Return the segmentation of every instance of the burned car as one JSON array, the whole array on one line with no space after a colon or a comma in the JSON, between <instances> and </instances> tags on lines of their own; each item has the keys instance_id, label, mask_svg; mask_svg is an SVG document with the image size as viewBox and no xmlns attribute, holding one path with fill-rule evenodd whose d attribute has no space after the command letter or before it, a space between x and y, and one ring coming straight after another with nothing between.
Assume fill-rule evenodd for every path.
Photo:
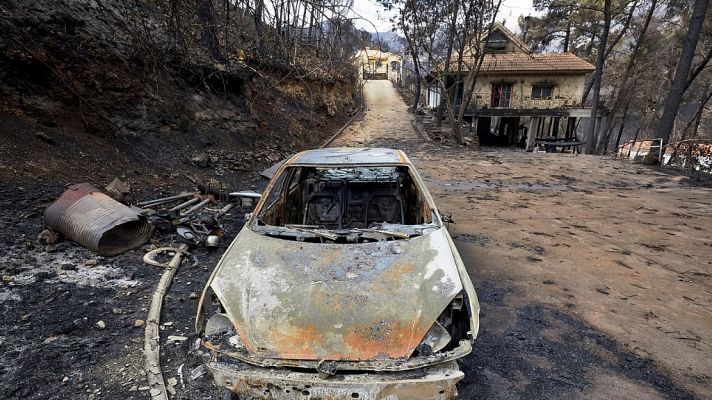
<instances>
[{"instance_id":1,"label":"burned car","mask_svg":"<svg viewBox=\"0 0 712 400\"><path fill-rule=\"evenodd\" d=\"M400 399L456 397L456 382L464 377L455 360L469 354L478 331L479 307L472 283L441 217L419 174L403 152L390 149L333 148L308 151L292 156L279 167L247 222L215 268L200 299L195 328L212 357L208 367L218 385L227 389L236 398Z\"/></svg>"}]
</instances>

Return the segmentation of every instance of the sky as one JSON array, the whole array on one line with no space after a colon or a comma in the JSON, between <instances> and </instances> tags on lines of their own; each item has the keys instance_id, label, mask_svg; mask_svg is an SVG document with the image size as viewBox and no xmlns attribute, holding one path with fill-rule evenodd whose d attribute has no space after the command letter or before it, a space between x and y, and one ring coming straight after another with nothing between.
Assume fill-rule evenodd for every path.
<instances>
[{"instance_id":1,"label":"sky","mask_svg":"<svg viewBox=\"0 0 712 400\"><path fill-rule=\"evenodd\" d=\"M358 28L372 32L377 29L380 32L392 31L392 25L389 21L389 18L395 15L395 12L386 10L374 0L354 0L354 4L353 9L355 13L364 19L355 23ZM497 21L505 20L505 25L510 29L516 32L519 31L517 23L518 17L522 15L536 14L533 9L531 0L503 0Z\"/></svg>"}]
</instances>

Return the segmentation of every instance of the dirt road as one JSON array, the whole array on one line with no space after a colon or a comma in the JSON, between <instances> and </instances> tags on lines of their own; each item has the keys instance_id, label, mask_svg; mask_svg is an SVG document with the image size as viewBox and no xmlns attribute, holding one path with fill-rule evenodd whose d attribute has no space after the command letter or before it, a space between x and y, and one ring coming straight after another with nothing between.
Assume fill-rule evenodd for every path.
<instances>
[{"instance_id":1,"label":"dirt road","mask_svg":"<svg viewBox=\"0 0 712 400\"><path fill-rule=\"evenodd\" d=\"M386 143L394 147L398 145L405 146L412 146L418 143L418 138L412 125L413 119L407 107L389 81L367 81L363 88L364 110L362 118L352 124L337 138L331 143L331 147L346 146L374 146Z\"/></svg>"},{"instance_id":2,"label":"dirt road","mask_svg":"<svg viewBox=\"0 0 712 400\"><path fill-rule=\"evenodd\" d=\"M368 81L363 91L367 107L363 118L334 142L333 146L389 146L403 149L413 158L442 211L452 212L456 224L449 227L476 286L482 309L480 334L473 353L460 364L467 376L458 389L463 398L712 398L712 187L700 187L683 176L610 158L562 154L527 153L503 149L484 149L480 152L425 143L412 128L412 118L388 81Z\"/></svg>"}]
</instances>

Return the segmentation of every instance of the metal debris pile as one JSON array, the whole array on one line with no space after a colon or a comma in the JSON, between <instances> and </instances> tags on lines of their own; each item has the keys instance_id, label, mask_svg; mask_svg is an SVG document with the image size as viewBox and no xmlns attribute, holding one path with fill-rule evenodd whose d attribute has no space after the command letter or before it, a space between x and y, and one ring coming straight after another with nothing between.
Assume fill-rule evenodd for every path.
<instances>
[{"instance_id":1,"label":"metal debris pile","mask_svg":"<svg viewBox=\"0 0 712 400\"><path fill-rule=\"evenodd\" d=\"M176 247L154 247L143 256L144 263L164 269L153 295L146 320L135 320L134 327L145 326L144 345L144 369L151 398L155 400L168 400L170 394L175 394L176 378L164 379L160 361L160 316L165 295L181 262L192 246L218 247L225 232L220 219L236 206L249 207L262 195L252 191L228 192L218 183L213 182L197 186L195 190L160 198L136 202L127 200L131 197L130 187L117 178L105 188L105 193L87 182L70 186L63 194L44 211L45 223L49 229L42 232L37 239L50 243L58 241L61 234L88 248L108 256L116 255L140 246L147 242L155 232L170 234L175 232L177 239L183 243ZM171 256L170 263L158 261L157 256L166 253ZM184 341L189 338L172 334L167 341ZM101 319L96 325L98 329L106 329L106 323Z\"/></svg>"},{"instance_id":2,"label":"metal debris pile","mask_svg":"<svg viewBox=\"0 0 712 400\"><path fill-rule=\"evenodd\" d=\"M140 202L135 205L141 207L148 221L160 231L166 232L175 230L179 240L191 246L202 245L209 247L217 247L220 243L225 231L219 219L236 206L248 207L253 205L254 200L259 198L260 194L251 191L241 192L226 192L221 185L209 184L205 185L198 185L198 191L181 193L176 195Z\"/></svg>"},{"instance_id":3,"label":"metal debris pile","mask_svg":"<svg viewBox=\"0 0 712 400\"><path fill-rule=\"evenodd\" d=\"M45 211L45 222L49 230L42 233L39 238L57 238L55 231L86 247L108 256L113 256L137 247L147 242L155 231L162 233L176 233L178 240L192 246L203 245L207 247L218 247L225 232L220 219L234 207L250 207L261 195L253 191L229 192L219 183L198 184L194 191L183 192L170 196L137 202L128 201L130 190L128 186L117 178L105 188L106 194L88 183L72 185L52 204Z\"/></svg>"}]
</instances>

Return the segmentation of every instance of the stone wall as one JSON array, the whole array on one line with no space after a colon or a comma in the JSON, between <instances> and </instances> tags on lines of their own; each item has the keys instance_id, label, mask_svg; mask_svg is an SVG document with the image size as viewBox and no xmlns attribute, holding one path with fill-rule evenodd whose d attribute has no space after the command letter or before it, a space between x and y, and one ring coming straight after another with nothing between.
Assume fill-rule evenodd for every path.
<instances>
[{"instance_id":1,"label":"stone wall","mask_svg":"<svg viewBox=\"0 0 712 400\"><path fill-rule=\"evenodd\" d=\"M475 89L476 101L476 107L490 106L492 83L512 83L512 90L509 108L522 108L526 109L535 108L580 107L585 83L585 75L543 75L490 75L480 76ZM532 85L544 82L553 85L551 99L532 99Z\"/></svg>"}]
</instances>

